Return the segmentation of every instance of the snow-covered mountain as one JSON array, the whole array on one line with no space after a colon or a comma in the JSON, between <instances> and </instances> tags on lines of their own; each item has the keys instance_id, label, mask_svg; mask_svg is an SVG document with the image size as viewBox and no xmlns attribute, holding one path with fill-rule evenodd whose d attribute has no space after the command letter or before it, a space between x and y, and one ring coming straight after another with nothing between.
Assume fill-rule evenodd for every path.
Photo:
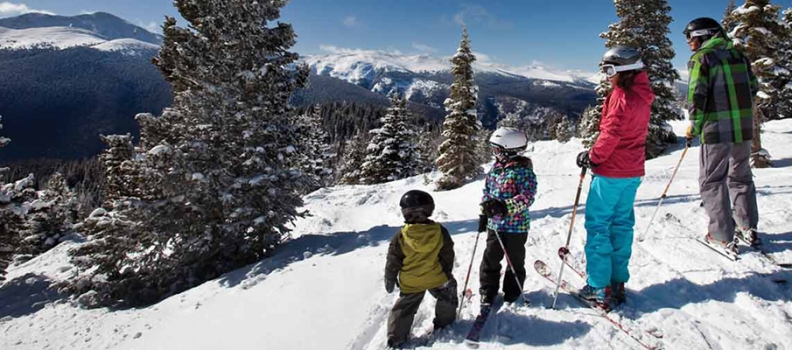
<instances>
[{"instance_id":1,"label":"snow-covered mountain","mask_svg":"<svg viewBox=\"0 0 792 350\"><path fill-rule=\"evenodd\" d=\"M140 55L144 52L157 52L160 46L130 38L108 40L94 32L84 29L69 27L52 27L21 29L12 29L0 27L0 49L24 49L48 47L59 49L65 49L75 47L90 47L99 50L117 52L127 55Z\"/></svg>"},{"instance_id":2,"label":"snow-covered mountain","mask_svg":"<svg viewBox=\"0 0 792 350\"><path fill-rule=\"evenodd\" d=\"M333 77L359 86L384 96L392 91L403 92L409 101L427 106L443 114L443 103L449 95L453 77L450 72L451 64L449 58L440 58L424 55L412 55L372 50L351 50L331 47L326 49L330 54L305 56L304 60L315 75ZM503 109L494 101L505 98L517 99L531 107L521 109L527 111L543 108L549 108L574 118L587 106L593 103L595 98L593 81L598 79L596 74L573 71L557 71L538 66L512 67L491 62L485 57L480 61L474 62L475 80L480 89L478 111L485 126L492 127L509 112ZM525 118L538 117L530 114L520 115Z\"/></svg>"},{"instance_id":3,"label":"snow-covered mountain","mask_svg":"<svg viewBox=\"0 0 792 350\"><path fill-rule=\"evenodd\" d=\"M141 55L148 52L157 52L163 36L149 32L122 19L107 13L97 12L97 13L70 17L33 13L15 17L0 19L0 49L26 49L39 47L49 47L59 49L65 49L73 47L92 47L102 51L118 52L127 55Z\"/></svg>"},{"instance_id":4,"label":"snow-covered mountain","mask_svg":"<svg viewBox=\"0 0 792 350\"><path fill-rule=\"evenodd\" d=\"M158 34L150 32L143 28L133 24L114 15L103 12L96 12L96 13L73 16L62 16L37 13L31 13L13 17L0 19L0 27L15 29L23 29L57 27L79 28L92 32L107 41L118 39L134 39L152 44L159 45L162 43L163 37Z\"/></svg>"},{"instance_id":5,"label":"snow-covered mountain","mask_svg":"<svg viewBox=\"0 0 792 350\"><path fill-rule=\"evenodd\" d=\"M0 153L1 161L44 157L73 159L93 156L105 147L98 138L99 134L136 133L137 125L133 115L145 111L158 113L171 102L171 88L150 60L157 54L162 37L105 12L71 17L36 14L0 19L0 96L4 96L0 111L4 118L4 133L15 141Z\"/></svg>"},{"instance_id":6,"label":"snow-covered mountain","mask_svg":"<svg viewBox=\"0 0 792 350\"><path fill-rule=\"evenodd\" d=\"M450 57L439 58L426 55L408 55L375 50L348 50L331 48L332 54L306 56L305 60L316 74L327 75L351 82L359 85L375 79L377 75L393 72L406 73L444 73L449 72L451 67ZM530 79L556 81L569 83L582 82L597 83L599 78L595 73L576 71L566 71L549 69L538 65L532 65L517 67L499 64L485 60L474 62L474 71L479 74L497 74L512 78L517 77L522 77Z\"/></svg>"},{"instance_id":7,"label":"snow-covered mountain","mask_svg":"<svg viewBox=\"0 0 792 350\"><path fill-rule=\"evenodd\" d=\"M339 186L320 190L305 196L305 208L312 214L294 222L293 238L267 259L232 272L146 308L85 310L47 286L78 273L66 254L79 240L65 242L47 253L9 270L8 281L0 287L0 348L12 350L60 349L64 350L135 349L159 350L258 349L298 350L309 349L385 350L387 315L399 294L384 291L383 272L389 240L403 223L398 205L400 196L409 189L430 191L437 205L433 218L447 227L455 243L454 277L462 285L471 260L474 266L469 286L477 295L483 239L476 234L483 179L456 190L437 192L425 181L440 178L434 173L374 186ZM694 241L706 233L707 218L698 196L698 146L688 152L646 239L634 243L626 302L611 314L640 340L659 349L792 349L792 288L774 281L792 279L792 272L773 264L766 256L745 247L739 262L732 262ZM564 144L553 141L536 142L530 153L540 186L531 211L532 223L526 248L527 276L524 289L533 306L504 306L495 312L483 330L480 349L645 349L607 320L562 291L556 310L550 310L554 288L530 267L537 258L546 262L556 274L561 265L556 252L566 242L579 171L573 159L584 148L578 139ZM775 168L755 170L764 249L779 262L792 263L792 179L789 175L792 159L792 119L766 123L762 143L777 159ZM649 162L636 202L636 233L644 232L683 150L679 147ZM459 349L480 305L476 296L464 308L459 320L437 336L430 349ZM432 328L435 299L427 295L416 315L412 334L422 335ZM585 206L577 213L570 248L576 261L583 260ZM564 278L577 287L585 281L567 269ZM675 133L684 133L685 121L674 121ZM581 200L585 204L589 180L587 176Z\"/></svg>"}]
</instances>

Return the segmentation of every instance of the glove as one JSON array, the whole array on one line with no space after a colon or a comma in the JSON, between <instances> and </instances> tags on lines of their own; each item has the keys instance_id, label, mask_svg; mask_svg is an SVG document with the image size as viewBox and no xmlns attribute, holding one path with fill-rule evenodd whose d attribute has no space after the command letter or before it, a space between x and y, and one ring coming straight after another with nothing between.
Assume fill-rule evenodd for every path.
<instances>
[{"instance_id":1,"label":"glove","mask_svg":"<svg viewBox=\"0 0 792 350\"><path fill-rule=\"evenodd\" d=\"M508 210L505 203L503 201L495 199L485 201L482 206L484 212L489 219L497 215L504 215L508 213Z\"/></svg>"},{"instance_id":2,"label":"glove","mask_svg":"<svg viewBox=\"0 0 792 350\"><path fill-rule=\"evenodd\" d=\"M570 253L569 249L565 247L561 247L560 249L559 247L558 253L559 257L563 260L566 260L566 256L570 254Z\"/></svg>"},{"instance_id":3,"label":"glove","mask_svg":"<svg viewBox=\"0 0 792 350\"><path fill-rule=\"evenodd\" d=\"M392 293L394 290L396 283L397 285L396 280L393 280L385 279L385 289L387 293Z\"/></svg>"},{"instance_id":4,"label":"glove","mask_svg":"<svg viewBox=\"0 0 792 350\"><path fill-rule=\"evenodd\" d=\"M692 140L696 137L695 136L693 133L693 126L691 125L689 125L686 130L685 136L687 140Z\"/></svg>"},{"instance_id":5,"label":"glove","mask_svg":"<svg viewBox=\"0 0 792 350\"><path fill-rule=\"evenodd\" d=\"M579 153L576 160L577 165L581 168L586 168L591 169L597 167L597 164L594 164L590 159L589 151L584 151L580 153Z\"/></svg>"},{"instance_id":6,"label":"glove","mask_svg":"<svg viewBox=\"0 0 792 350\"><path fill-rule=\"evenodd\" d=\"M479 219L478 230L477 232L482 232L486 231L487 228L488 218L486 215L479 215Z\"/></svg>"}]
</instances>

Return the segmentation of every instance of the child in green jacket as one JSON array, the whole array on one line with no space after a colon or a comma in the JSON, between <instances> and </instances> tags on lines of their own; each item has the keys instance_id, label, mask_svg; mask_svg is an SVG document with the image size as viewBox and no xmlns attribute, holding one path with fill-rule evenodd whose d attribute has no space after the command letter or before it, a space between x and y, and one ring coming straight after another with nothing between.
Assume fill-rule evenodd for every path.
<instances>
[{"instance_id":1,"label":"child in green jacket","mask_svg":"<svg viewBox=\"0 0 792 350\"><path fill-rule=\"evenodd\" d=\"M393 238L389 247L384 279L386 291L391 294L397 284L401 290L400 297L392 309L388 322L388 346L396 348L402 345L407 341L414 317L427 290L437 300L435 311L434 330L439 330L451 324L456 318L455 312L458 305L457 286L452 271L454 260L453 242L448 231L441 225L428 219L434 209L434 203L430 194L413 189L402 196L400 203L405 220L405 224Z\"/></svg>"}]
</instances>

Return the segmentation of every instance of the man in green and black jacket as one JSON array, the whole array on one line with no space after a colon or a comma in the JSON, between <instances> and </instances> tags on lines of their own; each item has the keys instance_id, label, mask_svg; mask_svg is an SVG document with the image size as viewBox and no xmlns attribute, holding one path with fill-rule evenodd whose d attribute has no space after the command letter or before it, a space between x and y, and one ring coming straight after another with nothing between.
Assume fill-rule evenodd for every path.
<instances>
[{"instance_id":1,"label":"man in green and black jacket","mask_svg":"<svg viewBox=\"0 0 792 350\"><path fill-rule=\"evenodd\" d=\"M756 234L758 215L755 186L753 182L750 161L754 106L753 99L757 92L758 82L751 70L751 63L740 51L736 49L719 23L712 18L700 18L690 22L684 32L689 45L694 53L689 63L690 74L688 100L691 123L686 133L688 141L700 135L701 145L700 168L700 191L703 203L710 220L706 240L737 253L734 237L735 231L753 244L759 244Z\"/></svg>"}]
</instances>

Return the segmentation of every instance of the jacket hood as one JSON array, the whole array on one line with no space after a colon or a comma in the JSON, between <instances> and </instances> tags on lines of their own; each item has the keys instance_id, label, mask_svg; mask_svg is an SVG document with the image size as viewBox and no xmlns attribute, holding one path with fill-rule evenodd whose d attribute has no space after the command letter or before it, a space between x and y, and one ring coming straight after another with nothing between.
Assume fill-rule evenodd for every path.
<instances>
[{"instance_id":1,"label":"jacket hood","mask_svg":"<svg viewBox=\"0 0 792 350\"><path fill-rule=\"evenodd\" d=\"M655 95L651 87L647 72L646 71L642 71L635 77L634 84L630 89L630 93L633 93L639 96L646 104L651 106L655 98Z\"/></svg>"},{"instance_id":2,"label":"jacket hood","mask_svg":"<svg viewBox=\"0 0 792 350\"><path fill-rule=\"evenodd\" d=\"M440 225L436 223L432 223L430 224L408 224L403 227L402 230L403 243L411 249L420 253L427 253L432 251L437 248L438 245L442 244L442 237Z\"/></svg>"}]
</instances>

